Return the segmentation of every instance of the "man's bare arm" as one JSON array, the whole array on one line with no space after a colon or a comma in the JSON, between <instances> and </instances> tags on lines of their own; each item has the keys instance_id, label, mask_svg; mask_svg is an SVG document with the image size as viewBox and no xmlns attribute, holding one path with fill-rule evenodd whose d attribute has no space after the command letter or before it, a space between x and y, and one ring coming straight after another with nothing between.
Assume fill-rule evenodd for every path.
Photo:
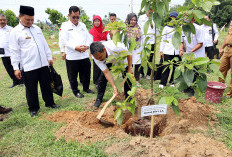
<instances>
[{"instance_id":1,"label":"man's bare arm","mask_svg":"<svg viewBox=\"0 0 232 157\"><path fill-rule=\"evenodd\" d=\"M116 86L112 75L109 69L108 68L104 70L103 73L106 78L113 88L114 94L116 94L117 96L118 92L117 87Z\"/></svg>"}]
</instances>

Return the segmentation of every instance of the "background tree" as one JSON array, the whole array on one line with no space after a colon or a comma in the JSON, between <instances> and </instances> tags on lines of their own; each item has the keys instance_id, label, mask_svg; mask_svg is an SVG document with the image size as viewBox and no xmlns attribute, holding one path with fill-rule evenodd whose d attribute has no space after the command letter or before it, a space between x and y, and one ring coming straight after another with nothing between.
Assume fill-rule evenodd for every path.
<instances>
[{"instance_id":1,"label":"background tree","mask_svg":"<svg viewBox=\"0 0 232 157\"><path fill-rule=\"evenodd\" d=\"M63 14L58 11L54 9L47 8L45 11L45 13L49 14L48 20L49 19L51 21L53 25L57 25L60 26L62 22L67 21L67 19L64 15L63 17Z\"/></svg>"},{"instance_id":2,"label":"background tree","mask_svg":"<svg viewBox=\"0 0 232 157\"><path fill-rule=\"evenodd\" d=\"M14 12L8 9L7 10L3 11L5 10L0 10L0 13L5 15L7 19L9 27L10 26L15 27L17 24L18 26L19 20L18 16L17 18Z\"/></svg>"},{"instance_id":3,"label":"background tree","mask_svg":"<svg viewBox=\"0 0 232 157\"><path fill-rule=\"evenodd\" d=\"M92 24L92 19L90 19L90 17L86 14L85 10L81 7L79 7L80 11L80 21L84 23L89 31L91 29L93 25Z\"/></svg>"},{"instance_id":4,"label":"background tree","mask_svg":"<svg viewBox=\"0 0 232 157\"><path fill-rule=\"evenodd\" d=\"M213 6L212 11L211 9L212 18L213 22L217 24L220 28L221 27L227 23L228 25L229 23L232 19L232 1L230 0L219 0L221 4L216 6Z\"/></svg>"},{"instance_id":5,"label":"background tree","mask_svg":"<svg viewBox=\"0 0 232 157\"><path fill-rule=\"evenodd\" d=\"M188 5L193 4L191 0L185 0L184 4L182 5L186 6L190 6Z\"/></svg>"}]
</instances>

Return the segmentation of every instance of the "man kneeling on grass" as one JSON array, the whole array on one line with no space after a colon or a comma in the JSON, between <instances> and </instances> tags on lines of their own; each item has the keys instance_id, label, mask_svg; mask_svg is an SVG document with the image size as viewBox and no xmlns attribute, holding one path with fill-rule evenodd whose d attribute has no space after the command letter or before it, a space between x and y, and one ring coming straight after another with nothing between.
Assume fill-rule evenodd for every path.
<instances>
[{"instance_id":1,"label":"man kneeling on grass","mask_svg":"<svg viewBox=\"0 0 232 157\"><path fill-rule=\"evenodd\" d=\"M94 105L95 107L99 107L101 105L104 94L106 89L107 84L107 80L110 83L113 88L114 94L118 95L118 91L116 86L112 75L110 71L110 67L112 66L112 63L107 62L107 58L112 55L113 56L118 57L116 56L120 54L120 52L124 51L128 52L128 50L125 46L125 45L121 43L117 43L117 46L114 44L112 40L102 43L100 42L93 42L90 46L90 51L94 58L94 60L97 65L101 70L102 71L99 78L98 87L97 91L98 89L97 97L96 101ZM125 72L122 73L123 77L125 77L126 73L133 73L132 64L132 56L128 54L127 59L128 65ZM127 93L131 88L131 83L128 78L125 82L124 87L124 91L126 99L128 95Z\"/></svg>"}]
</instances>

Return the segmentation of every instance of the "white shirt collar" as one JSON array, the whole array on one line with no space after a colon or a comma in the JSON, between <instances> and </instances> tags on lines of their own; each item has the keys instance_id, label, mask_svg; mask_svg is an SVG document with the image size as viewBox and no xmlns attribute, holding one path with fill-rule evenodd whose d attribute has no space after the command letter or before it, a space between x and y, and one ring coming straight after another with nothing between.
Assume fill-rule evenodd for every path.
<instances>
[{"instance_id":1,"label":"white shirt collar","mask_svg":"<svg viewBox=\"0 0 232 157\"><path fill-rule=\"evenodd\" d=\"M20 21L19 26L21 30L24 30L25 28L29 28L27 27L23 26ZM34 25L30 26L34 28Z\"/></svg>"},{"instance_id":2,"label":"white shirt collar","mask_svg":"<svg viewBox=\"0 0 232 157\"><path fill-rule=\"evenodd\" d=\"M75 25L69 20L68 23L71 25L69 26L75 27L79 27L80 25L80 21L79 21L77 26Z\"/></svg>"}]
</instances>

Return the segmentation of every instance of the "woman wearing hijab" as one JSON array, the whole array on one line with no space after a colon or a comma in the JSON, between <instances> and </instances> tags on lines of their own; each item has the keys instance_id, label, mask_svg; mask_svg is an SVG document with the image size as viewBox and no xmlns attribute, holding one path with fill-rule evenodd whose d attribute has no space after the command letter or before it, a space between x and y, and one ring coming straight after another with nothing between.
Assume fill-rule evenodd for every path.
<instances>
[{"instance_id":1,"label":"woman wearing hijab","mask_svg":"<svg viewBox=\"0 0 232 157\"><path fill-rule=\"evenodd\" d=\"M173 26L166 25L163 30L162 35L163 35L162 38L160 48L160 55L163 59L165 61L171 60L176 57L178 57L180 61L180 59L181 59L179 55L179 50L177 50L173 47L172 40L172 36L175 32ZM159 87L160 88L162 88L167 85L167 81L169 76L170 70L171 69L167 68L166 69L162 74L161 77L161 81ZM170 21L175 18L177 18L178 14L177 12L172 12L171 14L170 12L169 19ZM175 68L174 66L173 73L171 75L170 83L173 84L173 79ZM165 69L166 68L164 66L163 69ZM170 86L175 86L173 85L172 85ZM169 42L164 42L167 41Z\"/></svg>"},{"instance_id":2,"label":"woman wearing hijab","mask_svg":"<svg viewBox=\"0 0 232 157\"><path fill-rule=\"evenodd\" d=\"M104 29L101 17L97 15L93 17L93 27L94 28L90 29L89 33L93 36L93 41L98 41L102 42L106 41L110 39L109 34L108 36L109 32L108 31L104 32L103 33ZM101 73L101 71L94 61L93 62L93 81L97 88L98 83L98 79Z\"/></svg>"},{"instance_id":3,"label":"woman wearing hijab","mask_svg":"<svg viewBox=\"0 0 232 157\"><path fill-rule=\"evenodd\" d=\"M137 25L138 20L137 15L135 13L131 13L127 15L126 23L129 26L127 34L128 38L128 43L131 37L134 37L136 40L137 44L135 48L132 53L132 63L134 67L134 75L137 83L137 87L141 87L141 84L139 83L140 79L140 70L141 63L140 54L142 50L142 35L141 30L138 24Z\"/></svg>"}]
</instances>

